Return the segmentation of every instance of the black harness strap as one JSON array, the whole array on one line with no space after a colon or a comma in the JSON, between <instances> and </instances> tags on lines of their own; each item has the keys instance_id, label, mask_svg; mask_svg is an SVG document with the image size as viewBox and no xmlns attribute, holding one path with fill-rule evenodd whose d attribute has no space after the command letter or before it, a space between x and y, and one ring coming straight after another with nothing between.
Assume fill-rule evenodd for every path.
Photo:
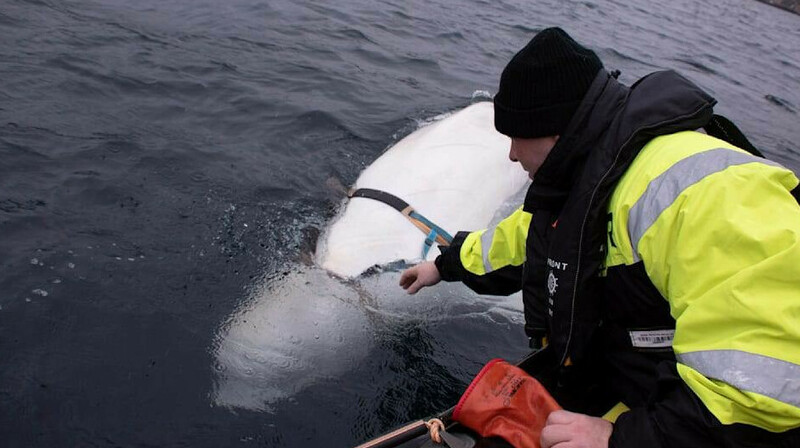
<instances>
[{"instance_id":1,"label":"black harness strap","mask_svg":"<svg viewBox=\"0 0 800 448\"><path fill-rule=\"evenodd\" d=\"M380 190L365 188L360 188L358 189L350 190L348 193L348 197L352 198L357 197L366 198L376 200L390 206L400 212L407 215L406 209L414 210L408 203L397 197L389 193Z\"/></svg>"},{"instance_id":2,"label":"black harness strap","mask_svg":"<svg viewBox=\"0 0 800 448\"><path fill-rule=\"evenodd\" d=\"M442 247L448 247L453 238L443 229L429 220L417 211L405 201L387 192L379 190L367 188L360 188L358 189L351 189L348 193L348 198L354 198L358 197L376 200L390 206L405 216L410 222L427 236L424 244L423 257L427 254L428 250L435 240Z\"/></svg>"}]
</instances>

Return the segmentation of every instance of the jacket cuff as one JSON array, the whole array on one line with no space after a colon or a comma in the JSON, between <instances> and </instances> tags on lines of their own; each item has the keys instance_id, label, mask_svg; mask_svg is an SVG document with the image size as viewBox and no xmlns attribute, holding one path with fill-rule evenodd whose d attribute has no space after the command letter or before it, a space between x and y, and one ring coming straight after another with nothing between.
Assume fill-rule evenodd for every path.
<instances>
[{"instance_id":1,"label":"jacket cuff","mask_svg":"<svg viewBox=\"0 0 800 448\"><path fill-rule=\"evenodd\" d=\"M653 428L648 413L645 409L639 408L624 413L619 416L615 422L613 431L608 444L608 448L636 448L641 447L660 448L663 446L660 439L657 437L655 428Z\"/></svg>"},{"instance_id":2,"label":"jacket cuff","mask_svg":"<svg viewBox=\"0 0 800 448\"><path fill-rule=\"evenodd\" d=\"M449 282L456 281L461 281L464 277L464 269L460 259L460 250L463 243L469 232L461 232L457 233L448 247L444 248L440 246L440 250L442 250L442 254L437 257L434 262L440 274L442 280Z\"/></svg>"}]
</instances>

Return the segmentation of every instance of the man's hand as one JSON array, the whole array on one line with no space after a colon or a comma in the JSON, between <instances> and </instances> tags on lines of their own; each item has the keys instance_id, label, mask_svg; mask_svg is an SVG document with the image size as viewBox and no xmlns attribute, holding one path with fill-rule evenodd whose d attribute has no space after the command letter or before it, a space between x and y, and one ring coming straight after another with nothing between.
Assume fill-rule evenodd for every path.
<instances>
[{"instance_id":1,"label":"man's hand","mask_svg":"<svg viewBox=\"0 0 800 448\"><path fill-rule=\"evenodd\" d=\"M404 271L401 276L399 285L410 294L414 294L424 287L435 285L441 281L441 276L437 268L433 262L423 262Z\"/></svg>"},{"instance_id":2,"label":"man's hand","mask_svg":"<svg viewBox=\"0 0 800 448\"><path fill-rule=\"evenodd\" d=\"M607 448L609 440L614 426L607 421L600 418L559 410L551 413L548 417L540 438L541 448Z\"/></svg>"}]
</instances>

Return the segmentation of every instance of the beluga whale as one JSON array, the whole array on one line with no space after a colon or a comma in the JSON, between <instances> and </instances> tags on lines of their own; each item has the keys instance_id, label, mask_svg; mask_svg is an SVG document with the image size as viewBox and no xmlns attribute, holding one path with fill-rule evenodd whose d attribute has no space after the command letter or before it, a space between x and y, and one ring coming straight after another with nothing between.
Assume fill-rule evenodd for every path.
<instances>
[{"instance_id":1,"label":"beluga whale","mask_svg":"<svg viewBox=\"0 0 800 448\"><path fill-rule=\"evenodd\" d=\"M509 138L495 131L493 124L493 108L490 102L479 102L418 130L398 142L362 172L353 189L367 188L387 192L402 199L440 227L452 231L486 228L504 202L520 191L529 178L521 167L508 159ZM370 267L398 260L419 260L421 248L426 237L399 212L374 199L356 197L351 199L323 236L318 247L318 262L321 267L343 277L355 277ZM434 258L439 251L429 251L427 258Z\"/></svg>"},{"instance_id":2,"label":"beluga whale","mask_svg":"<svg viewBox=\"0 0 800 448\"><path fill-rule=\"evenodd\" d=\"M213 349L217 376L211 398L215 405L269 412L279 403L309 386L342 376L370 354L376 339L376 317L388 312L395 318L417 319L433 311L433 295L446 294L455 303L467 301L480 302L482 309L497 308L519 315L522 306L518 297L502 300L482 298L458 283L425 289L412 298L398 287L399 273L396 269L373 269L398 262L411 263L433 259L440 252L434 247L445 243L444 234L489 227L521 204L528 178L525 170L508 159L510 140L494 130L492 102L478 102L458 111L435 118L389 148L361 173L350 192L374 192L365 196L351 195L319 236L314 266L298 265L283 275L273 276L253 287L250 294L220 327ZM384 192L390 201L375 199ZM440 300L435 312L443 315Z\"/></svg>"}]
</instances>

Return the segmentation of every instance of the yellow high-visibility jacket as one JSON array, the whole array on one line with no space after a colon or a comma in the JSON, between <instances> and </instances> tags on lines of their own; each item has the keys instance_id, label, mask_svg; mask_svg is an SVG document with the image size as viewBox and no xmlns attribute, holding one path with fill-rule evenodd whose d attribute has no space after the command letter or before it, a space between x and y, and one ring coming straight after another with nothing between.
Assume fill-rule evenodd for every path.
<instances>
[{"instance_id":1,"label":"yellow high-visibility jacket","mask_svg":"<svg viewBox=\"0 0 800 448\"><path fill-rule=\"evenodd\" d=\"M789 170L776 163L756 157L725 142L698 132L687 131L655 138L644 147L617 184L608 205L610 220L605 270L642 264L647 277L666 303L674 322L674 333L654 343L653 334L631 332L632 344L671 343L679 377L722 425L741 423L778 433L800 427L800 207L790 192L798 186L798 178ZM464 269L477 276L526 263L526 241L532 216L521 208L493 228L469 233L460 246L459 260ZM631 298L622 291L620 297Z\"/></svg>"}]
</instances>

